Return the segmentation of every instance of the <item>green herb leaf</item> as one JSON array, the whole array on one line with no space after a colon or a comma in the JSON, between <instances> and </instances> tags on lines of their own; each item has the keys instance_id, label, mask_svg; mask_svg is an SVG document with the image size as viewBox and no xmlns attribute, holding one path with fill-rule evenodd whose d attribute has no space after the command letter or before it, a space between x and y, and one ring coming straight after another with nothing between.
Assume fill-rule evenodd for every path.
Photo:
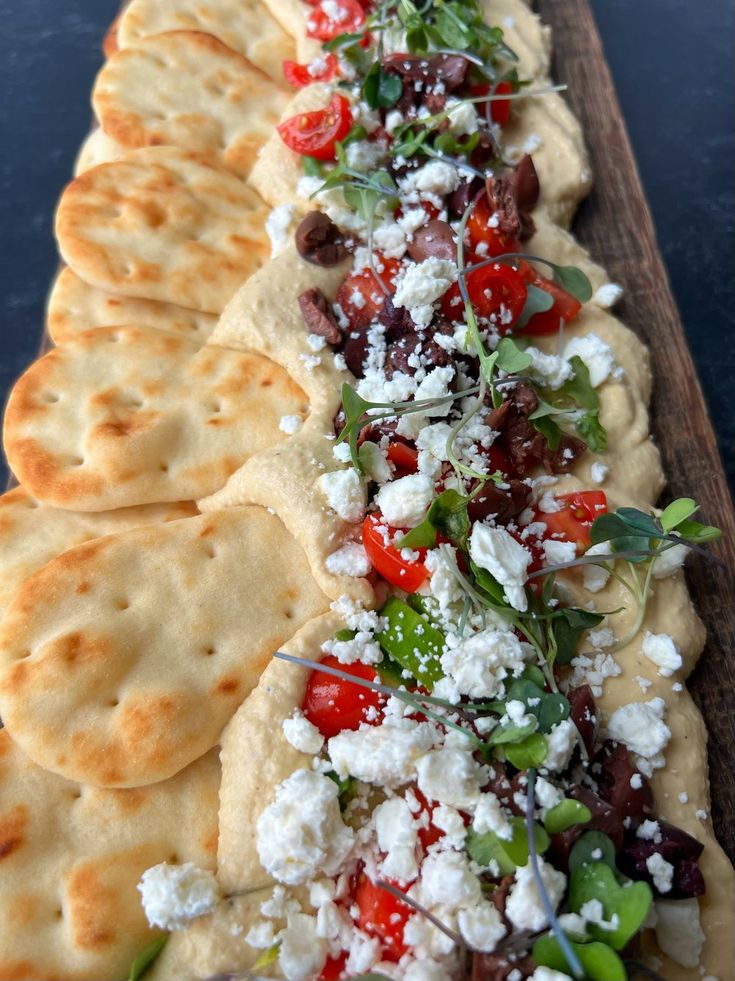
<instances>
[{"instance_id":1,"label":"green herb leaf","mask_svg":"<svg viewBox=\"0 0 735 981\"><path fill-rule=\"evenodd\" d=\"M683 540L696 544L702 544L716 540L722 536L722 532L719 528L702 524L694 521L685 520L680 522L676 530L678 534Z\"/></svg>"},{"instance_id":2,"label":"green herb leaf","mask_svg":"<svg viewBox=\"0 0 735 981\"><path fill-rule=\"evenodd\" d=\"M538 726L538 721L535 716L530 715L523 723L511 722L499 725L493 729L488 738L487 745L491 747L506 746L512 743L522 744L529 736L535 732Z\"/></svg>"},{"instance_id":3,"label":"green herb leaf","mask_svg":"<svg viewBox=\"0 0 735 981\"><path fill-rule=\"evenodd\" d=\"M505 336L499 342L496 349L497 357L496 364L497 368L511 375L520 373L526 370L533 362L532 357L520 349L516 343L509 337Z\"/></svg>"},{"instance_id":4,"label":"green herb leaf","mask_svg":"<svg viewBox=\"0 0 735 981\"><path fill-rule=\"evenodd\" d=\"M564 289L582 303L588 302L592 296L592 286L586 274L580 269L574 266L562 266L553 264L553 279Z\"/></svg>"},{"instance_id":5,"label":"green herb leaf","mask_svg":"<svg viewBox=\"0 0 735 981\"><path fill-rule=\"evenodd\" d=\"M602 614L578 608L562 608L556 613L552 622L552 629L557 648L556 663L563 665L568 665L576 654L580 639L583 633L601 623L604 618Z\"/></svg>"},{"instance_id":6,"label":"green herb leaf","mask_svg":"<svg viewBox=\"0 0 735 981\"><path fill-rule=\"evenodd\" d=\"M625 967L618 955L607 945L599 942L581 943L570 940L570 945L584 968L586 981L628 981ZM557 938L550 932L534 941L532 952L533 959L536 965L550 968L565 974L569 971L569 965Z\"/></svg>"},{"instance_id":7,"label":"green herb leaf","mask_svg":"<svg viewBox=\"0 0 735 981\"><path fill-rule=\"evenodd\" d=\"M681 522L689 518L698 510L698 506L692 498L680 498L671 502L663 511L659 519L662 529L666 532L670 532L676 528Z\"/></svg>"},{"instance_id":8,"label":"green herb leaf","mask_svg":"<svg viewBox=\"0 0 735 981\"><path fill-rule=\"evenodd\" d=\"M377 60L371 67L364 79L361 91L365 101L371 109L386 108L392 108L401 96L403 89L403 85L399 75L386 72Z\"/></svg>"},{"instance_id":9,"label":"green herb leaf","mask_svg":"<svg viewBox=\"0 0 735 981\"><path fill-rule=\"evenodd\" d=\"M134 959L131 965L128 977L128 981L140 981L160 954L168 941L169 935L167 934L156 939L139 954Z\"/></svg>"},{"instance_id":10,"label":"green herb leaf","mask_svg":"<svg viewBox=\"0 0 735 981\"><path fill-rule=\"evenodd\" d=\"M614 844L608 835L596 830L591 830L583 833L577 840L571 850L569 858L569 868L571 872L580 867L591 864L602 862L606 864L615 872L616 868L616 852Z\"/></svg>"},{"instance_id":11,"label":"green herb leaf","mask_svg":"<svg viewBox=\"0 0 735 981\"><path fill-rule=\"evenodd\" d=\"M551 835L559 833L577 824L584 824L590 821L592 817L591 811L584 804L568 797L549 810L544 820L545 830Z\"/></svg>"},{"instance_id":12,"label":"green herb leaf","mask_svg":"<svg viewBox=\"0 0 735 981\"><path fill-rule=\"evenodd\" d=\"M529 418L529 420L537 431L543 435L552 451L558 449L561 438L562 431L558 424L548 415L536 417L534 412Z\"/></svg>"},{"instance_id":13,"label":"green herb leaf","mask_svg":"<svg viewBox=\"0 0 735 981\"><path fill-rule=\"evenodd\" d=\"M470 526L467 510L468 499L453 489L448 489L440 494L432 503L424 521L403 536L397 544L398 548L431 548L436 544L437 532L441 532L455 544L465 549Z\"/></svg>"},{"instance_id":14,"label":"green herb leaf","mask_svg":"<svg viewBox=\"0 0 735 981\"><path fill-rule=\"evenodd\" d=\"M512 874L517 867L526 866L529 857L528 840L525 819L521 817L513 817L511 820L512 836L511 840L501 839L492 831L479 834L470 829L467 840L467 851L471 859L486 869L494 861L498 863L501 875ZM534 837L537 853L542 855L548 848L550 843L548 835L539 825L534 824Z\"/></svg>"},{"instance_id":15,"label":"green herb leaf","mask_svg":"<svg viewBox=\"0 0 735 981\"><path fill-rule=\"evenodd\" d=\"M252 969L256 971L263 969L274 963L278 958L280 946L280 940L262 953L259 956L254 963Z\"/></svg>"},{"instance_id":16,"label":"green herb leaf","mask_svg":"<svg viewBox=\"0 0 735 981\"><path fill-rule=\"evenodd\" d=\"M545 737L540 733L534 733L519 743L510 744L504 747L506 759L519 770L526 770L532 767L539 767L545 759L548 751L548 745Z\"/></svg>"},{"instance_id":17,"label":"green herb leaf","mask_svg":"<svg viewBox=\"0 0 735 981\"><path fill-rule=\"evenodd\" d=\"M324 168L322 163L315 158L308 156L302 156L302 165L305 175L322 178L324 175Z\"/></svg>"},{"instance_id":18,"label":"green herb leaf","mask_svg":"<svg viewBox=\"0 0 735 981\"><path fill-rule=\"evenodd\" d=\"M504 591L502 585L494 578L490 572L476 565L474 562L470 561L470 566L476 585L480 590L488 595L494 605L505 608L510 608L504 596Z\"/></svg>"},{"instance_id":19,"label":"green herb leaf","mask_svg":"<svg viewBox=\"0 0 735 981\"><path fill-rule=\"evenodd\" d=\"M617 917L616 929L606 929L589 921L587 928L592 938L607 944L617 950L623 949L635 934L639 931L649 912L653 899L651 887L646 882L629 880L622 885L618 884L614 873L606 863L598 862L576 868L571 874L569 890L569 903L571 911L578 913L584 904L594 899L599 900L603 907L605 920L609 921Z\"/></svg>"},{"instance_id":20,"label":"green herb leaf","mask_svg":"<svg viewBox=\"0 0 735 981\"><path fill-rule=\"evenodd\" d=\"M532 680L527 676L514 680L508 687L505 695L506 700L518 700L523 702L527 713L531 713L537 718L539 731L547 734L553 726L569 717L570 709L568 700L561 693L548 692L544 690L545 680L542 671L540 679Z\"/></svg>"},{"instance_id":21,"label":"green herb leaf","mask_svg":"<svg viewBox=\"0 0 735 981\"><path fill-rule=\"evenodd\" d=\"M375 636L383 650L425 687L431 692L435 683L444 676L440 658L445 645L444 635L422 617L406 603L396 597L390 597L380 612L381 617L387 619L387 628Z\"/></svg>"},{"instance_id":22,"label":"green herb leaf","mask_svg":"<svg viewBox=\"0 0 735 981\"><path fill-rule=\"evenodd\" d=\"M553 307L554 300L550 293L537 287L532 284L528 284L526 288L527 290L527 297L522 311L516 325L516 328L525 327L531 318L535 314L548 311Z\"/></svg>"}]
</instances>

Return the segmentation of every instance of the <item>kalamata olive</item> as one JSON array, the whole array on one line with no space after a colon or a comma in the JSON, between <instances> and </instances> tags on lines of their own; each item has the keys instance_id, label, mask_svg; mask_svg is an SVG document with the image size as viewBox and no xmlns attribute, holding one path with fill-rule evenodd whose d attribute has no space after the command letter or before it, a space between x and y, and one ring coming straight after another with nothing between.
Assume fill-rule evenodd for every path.
<instances>
[{"instance_id":1,"label":"kalamata olive","mask_svg":"<svg viewBox=\"0 0 735 981\"><path fill-rule=\"evenodd\" d=\"M651 838L640 838L634 833L630 833L620 857L621 869L633 877L645 879L654 884L653 878L648 870L646 862L654 854L659 854L663 859L674 867L672 888L664 894L668 898L690 898L704 893L705 889L704 879L697 863L704 847L701 842L681 829L663 820L658 819L658 832Z\"/></svg>"},{"instance_id":2,"label":"kalamata olive","mask_svg":"<svg viewBox=\"0 0 735 981\"><path fill-rule=\"evenodd\" d=\"M417 262L421 262L430 257L456 261L457 253L457 245L455 233L448 223L437 219L433 219L414 233L413 240L408 246L408 254Z\"/></svg>"},{"instance_id":3,"label":"kalamata olive","mask_svg":"<svg viewBox=\"0 0 735 981\"><path fill-rule=\"evenodd\" d=\"M570 716L582 738L588 753L592 755L597 732L598 723L595 700L589 685L583 685L568 691L567 698L570 704Z\"/></svg>"},{"instance_id":4,"label":"kalamata olive","mask_svg":"<svg viewBox=\"0 0 735 981\"><path fill-rule=\"evenodd\" d=\"M348 369L358 378L362 378L364 374L364 364L368 351L367 327L356 330L351 330L345 335L340 351L345 359Z\"/></svg>"},{"instance_id":5,"label":"kalamata olive","mask_svg":"<svg viewBox=\"0 0 735 981\"><path fill-rule=\"evenodd\" d=\"M600 766L595 768L595 777L599 795L605 800L624 818L629 818L635 827L651 813L653 806L653 794L647 779L633 766L627 748L621 744L616 744L608 741L604 743L602 748L595 758L595 763Z\"/></svg>"},{"instance_id":6,"label":"kalamata olive","mask_svg":"<svg viewBox=\"0 0 735 981\"><path fill-rule=\"evenodd\" d=\"M338 264L348 255L339 229L326 214L319 211L311 211L301 221L295 232L295 242L297 250L303 259L313 264L325 267L330 267Z\"/></svg>"}]
</instances>

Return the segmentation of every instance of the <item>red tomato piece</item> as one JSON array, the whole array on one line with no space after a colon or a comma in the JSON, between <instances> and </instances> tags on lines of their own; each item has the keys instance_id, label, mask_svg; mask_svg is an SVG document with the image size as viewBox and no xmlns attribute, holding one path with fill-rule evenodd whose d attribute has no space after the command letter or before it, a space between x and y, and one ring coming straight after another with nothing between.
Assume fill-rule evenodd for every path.
<instances>
[{"instance_id":1,"label":"red tomato piece","mask_svg":"<svg viewBox=\"0 0 735 981\"><path fill-rule=\"evenodd\" d=\"M288 84L298 89L317 82L327 82L333 79L337 71L338 62L336 56L331 53L326 53L319 61L323 62L323 65L307 64L300 64L291 60L284 60L282 66L284 76Z\"/></svg>"},{"instance_id":2,"label":"red tomato piece","mask_svg":"<svg viewBox=\"0 0 735 981\"><path fill-rule=\"evenodd\" d=\"M355 731L363 721L367 721L366 714L370 708L380 709L386 698L380 693L319 670L316 666L309 676L301 710L307 718L328 739L346 729ZM373 682L379 682L379 676L374 669L359 662L347 665L341 664L333 655L329 655L320 662L326 666L338 669L347 674Z\"/></svg>"},{"instance_id":3,"label":"red tomato piece","mask_svg":"<svg viewBox=\"0 0 735 981\"><path fill-rule=\"evenodd\" d=\"M334 0L338 11L334 17L324 11L323 6L317 5L307 19L307 36L323 41L329 41L342 34L349 33L356 33L365 21L365 12L358 0Z\"/></svg>"},{"instance_id":4,"label":"red tomato piece","mask_svg":"<svg viewBox=\"0 0 735 981\"><path fill-rule=\"evenodd\" d=\"M327 960L320 976L319 981L339 981L345 969L347 958L347 952L343 952L336 958L329 957Z\"/></svg>"},{"instance_id":5,"label":"red tomato piece","mask_svg":"<svg viewBox=\"0 0 735 981\"><path fill-rule=\"evenodd\" d=\"M391 893L372 882L363 871L359 878L355 893L355 901L359 909L358 926L368 934L379 937L383 946L382 956L385 960L397 962L407 950L403 937L405 924L412 912L411 908ZM398 888L403 888L396 883L390 882Z\"/></svg>"},{"instance_id":6,"label":"red tomato piece","mask_svg":"<svg viewBox=\"0 0 735 981\"><path fill-rule=\"evenodd\" d=\"M500 264L485 266L470 273L466 280L469 297L477 317L491 320L500 335L509 333L520 315L526 302L527 290L522 276L512 267ZM449 319L455 321L463 318L463 304L455 302L461 296L459 285L455 282L441 299L443 313Z\"/></svg>"},{"instance_id":7,"label":"red tomato piece","mask_svg":"<svg viewBox=\"0 0 735 981\"><path fill-rule=\"evenodd\" d=\"M558 333L562 321L567 324L574 320L581 310L582 304L573 296L552 280L540 274L528 264L524 262L519 270L528 283L550 294L553 300L553 305L549 310L536 313L530 318L525 326L519 329L519 333L538 336Z\"/></svg>"},{"instance_id":8,"label":"red tomato piece","mask_svg":"<svg viewBox=\"0 0 735 981\"><path fill-rule=\"evenodd\" d=\"M384 537L387 528L388 533L402 530L389 528L384 522L381 514L377 512L366 516L362 528L363 544L369 560L376 572L388 582L402 589L408 593L415 593L430 575L423 561L426 549L417 549L420 558L414 561L408 561L401 556L400 550L391 544L386 544Z\"/></svg>"},{"instance_id":9,"label":"red tomato piece","mask_svg":"<svg viewBox=\"0 0 735 981\"><path fill-rule=\"evenodd\" d=\"M607 511L607 500L604 491L587 490L556 496L555 500L561 505L561 510L551 513L536 511L533 519L546 524L547 530L544 537L575 543L578 554L584 551L590 544L590 528L594 519Z\"/></svg>"},{"instance_id":10,"label":"red tomato piece","mask_svg":"<svg viewBox=\"0 0 735 981\"><path fill-rule=\"evenodd\" d=\"M352 116L349 103L342 95L335 94L327 108L299 114L284 121L276 127L284 143L297 153L313 157L320 160L335 160L335 144L346 136L352 125Z\"/></svg>"},{"instance_id":11,"label":"red tomato piece","mask_svg":"<svg viewBox=\"0 0 735 981\"><path fill-rule=\"evenodd\" d=\"M352 328L357 330L368 326L382 309L385 296L369 267L359 272L348 275L338 290L336 301L348 319ZM396 259L388 259L376 254L375 263L379 278L391 295L395 290L394 280L401 264Z\"/></svg>"},{"instance_id":12,"label":"red tomato piece","mask_svg":"<svg viewBox=\"0 0 735 981\"><path fill-rule=\"evenodd\" d=\"M398 441L394 441L389 444L387 451L388 460L394 465L401 476L414 473L418 470L418 451L413 447Z\"/></svg>"},{"instance_id":13,"label":"red tomato piece","mask_svg":"<svg viewBox=\"0 0 735 981\"><path fill-rule=\"evenodd\" d=\"M480 250L478 258L494 257L502 254L518 252L520 248L519 243L498 228L491 225L490 221L493 216L487 195L483 194L476 203L469 217L467 224L471 250L477 254L478 246L485 242L488 251Z\"/></svg>"},{"instance_id":14,"label":"red tomato piece","mask_svg":"<svg viewBox=\"0 0 735 981\"><path fill-rule=\"evenodd\" d=\"M470 96L479 96L488 94L501 95L512 94L514 85L508 81L501 81L493 88L490 83L474 84L469 86ZM511 99L493 99L490 103L490 113L492 122L503 126L507 124L511 108ZM479 113L485 113L486 102L475 103Z\"/></svg>"}]
</instances>

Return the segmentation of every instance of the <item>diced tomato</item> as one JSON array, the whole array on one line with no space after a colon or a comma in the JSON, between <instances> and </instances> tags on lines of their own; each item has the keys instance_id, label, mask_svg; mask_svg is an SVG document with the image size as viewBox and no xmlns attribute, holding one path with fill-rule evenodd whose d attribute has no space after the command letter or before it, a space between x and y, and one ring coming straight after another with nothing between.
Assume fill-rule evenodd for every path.
<instances>
[{"instance_id":1,"label":"diced tomato","mask_svg":"<svg viewBox=\"0 0 735 981\"><path fill-rule=\"evenodd\" d=\"M558 333L562 321L567 325L576 318L580 311L582 304L573 296L552 280L540 274L528 264L524 262L519 270L523 276L526 282L550 294L553 299L553 305L549 310L536 313L530 317L525 326L519 329L518 333L538 336Z\"/></svg>"},{"instance_id":2,"label":"diced tomato","mask_svg":"<svg viewBox=\"0 0 735 981\"><path fill-rule=\"evenodd\" d=\"M470 96L479 96L488 94L501 95L512 94L514 85L508 81L501 81L494 87L488 83L469 85ZM490 112L492 121L502 126L507 124L511 108L511 99L495 99L490 102ZM477 111L483 113L487 103L481 102L476 104Z\"/></svg>"},{"instance_id":3,"label":"diced tomato","mask_svg":"<svg viewBox=\"0 0 735 981\"><path fill-rule=\"evenodd\" d=\"M369 560L374 568L386 581L410 594L416 592L429 576L429 572L423 562L426 553L426 549L418 549L419 559L411 562L403 558L399 549L385 542L384 535L387 528L391 536L402 529L389 528L385 523L380 512L366 515L362 528L363 544Z\"/></svg>"},{"instance_id":4,"label":"diced tomato","mask_svg":"<svg viewBox=\"0 0 735 981\"><path fill-rule=\"evenodd\" d=\"M418 453L415 448L397 440L390 443L387 450L387 456L389 461L394 464L398 472L398 476L403 476L417 472L418 466Z\"/></svg>"},{"instance_id":5,"label":"diced tomato","mask_svg":"<svg viewBox=\"0 0 735 981\"><path fill-rule=\"evenodd\" d=\"M511 331L522 311L526 301L527 289L522 276L512 267L500 264L485 266L470 273L466 280L469 297L477 318L491 319L499 334L503 335ZM461 296L459 285L455 282L443 296L441 302L444 315L454 321L463 319L463 305L455 301Z\"/></svg>"},{"instance_id":6,"label":"diced tomato","mask_svg":"<svg viewBox=\"0 0 735 981\"><path fill-rule=\"evenodd\" d=\"M409 210L413 210L415 208L419 208L423 209L427 216L426 221L437 219L441 212L440 209L429 201L422 200L411 206ZM405 211L402 207L398 207L393 214L396 219L397 220L405 215Z\"/></svg>"},{"instance_id":7,"label":"diced tomato","mask_svg":"<svg viewBox=\"0 0 735 981\"><path fill-rule=\"evenodd\" d=\"M338 290L336 300L350 323L351 328L356 330L368 326L382 309L385 295L376 281L375 277L368 267L359 272L348 275ZM376 253L375 262L379 277L390 294L396 291L394 280L401 264L396 259L387 259Z\"/></svg>"},{"instance_id":8,"label":"diced tomato","mask_svg":"<svg viewBox=\"0 0 735 981\"><path fill-rule=\"evenodd\" d=\"M338 981L344 972L347 959L347 952L343 952L336 958L329 957L326 962L318 981Z\"/></svg>"},{"instance_id":9,"label":"diced tomato","mask_svg":"<svg viewBox=\"0 0 735 981\"><path fill-rule=\"evenodd\" d=\"M323 41L329 41L344 33L356 33L365 21L365 12L358 0L333 0L332 6L336 3L337 11L336 16L332 17L321 6L317 5L307 19L307 36Z\"/></svg>"},{"instance_id":10,"label":"diced tomato","mask_svg":"<svg viewBox=\"0 0 735 981\"><path fill-rule=\"evenodd\" d=\"M544 537L575 543L578 555L590 546L590 527L595 518L607 511L607 500L604 491L587 490L556 496L555 500L561 505L561 510L554 512L535 511L534 520L546 523L547 530Z\"/></svg>"},{"instance_id":11,"label":"diced tomato","mask_svg":"<svg viewBox=\"0 0 735 981\"><path fill-rule=\"evenodd\" d=\"M480 452L487 458L489 467L488 472L493 473L499 470L505 477L513 473L513 466L506 452L499 446L494 444L486 449L480 449Z\"/></svg>"},{"instance_id":12,"label":"diced tomato","mask_svg":"<svg viewBox=\"0 0 735 981\"><path fill-rule=\"evenodd\" d=\"M352 125L352 116L349 103L342 95L334 94L328 107L321 109L299 114L280 123L277 128L283 142L298 154L314 157L319 160L335 160L335 144L346 136Z\"/></svg>"},{"instance_id":13,"label":"diced tomato","mask_svg":"<svg viewBox=\"0 0 735 981\"><path fill-rule=\"evenodd\" d=\"M382 954L384 959L396 963L407 950L403 937L404 926L412 912L411 908L391 893L371 881L363 872L359 877L355 893L355 901L359 909L358 926L368 934L379 937L383 946ZM401 889L397 883L389 883Z\"/></svg>"},{"instance_id":14,"label":"diced tomato","mask_svg":"<svg viewBox=\"0 0 735 981\"><path fill-rule=\"evenodd\" d=\"M298 89L317 82L327 82L332 80L337 72L338 62L336 56L331 53L326 53L319 61L323 63L317 67L314 63L308 64L300 64L291 60L284 60L282 66L284 76L288 84Z\"/></svg>"},{"instance_id":15,"label":"diced tomato","mask_svg":"<svg viewBox=\"0 0 735 981\"><path fill-rule=\"evenodd\" d=\"M331 738L346 729L355 731L362 722L369 721L365 716L370 708L380 709L386 698L380 693L319 670L316 666L309 677L302 705L302 710L307 719L314 724L325 738ZM379 676L373 668L359 662L346 665L339 662L336 657L329 655L322 660L321 664L338 669L347 674L373 682L379 682Z\"/></svg>"},{"instance_id":16,"label":"diced tomato","mask_svg":"<svg viewBox=\"0 0 735 981\"><path fill-rule=\"evenodd\" d=\"M415 796L421 805L421 811L418 816L420 818L422 814L428 815L428 823L424 826L420 826L418 830L418 838L425 852L428 848L442 837L444 833L433 824L431 820L435 804L430 803L418 787L412 787Z\"/></svg>"},{"instance_id":17,"label":"diced tomato","mask_svg":"<svg viewBox=\"0 0 735 981\"><path fill-rule=\"evenodd\" d=\"M469 217L467 224L471 250L477 254L479 258L493 257L507 253L519 252L520 247L519 243L498 228L491 225L490 221L493 216L487 195L483 194L476 203ZM487 244L487 250L481 249L478 254L478 246L483 243Z\"/></svg>"}]
</instances>

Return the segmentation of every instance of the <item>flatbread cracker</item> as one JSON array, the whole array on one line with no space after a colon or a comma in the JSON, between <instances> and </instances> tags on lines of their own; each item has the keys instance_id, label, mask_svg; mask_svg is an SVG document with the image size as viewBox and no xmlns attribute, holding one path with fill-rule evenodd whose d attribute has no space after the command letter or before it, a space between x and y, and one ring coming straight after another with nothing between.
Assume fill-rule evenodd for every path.
<instances>
[{"instance_id":1,"label":"flatbread cracker","mask_svg":"<svg viewBox=\"0 0 735 981\"><path fill-rule=\"evenodd\" d=\"M33 498L22 487L17 487L0 496L0 617L22 583L49 561L67 549L82 543L105 535L197 515L196 506L191 502L134 507L95 513L79 513L47 506Z\"/></svg>"},{"instance_id":2,"label":"flatbread cracker","mask_svg":"<svg viewBox=\"0 0 735 981\"><path fill-rule=\"evenodd\" d=\"M209 155L240 176L247 177L261 147L271 135L288 100L289 94L244 57L213 36L193 31L176 31L143 39L134 47L118 52L109 59L98 74L92 94L93 106L103 132L117 144L132 149L148 146L177 146L186 150Z\"/></svg>"},{"instance_id":3,"label":"flatbread cracker","mask_svg":"<svg viewBox=\"0 0 735 981\"><path fill-rule=\"evenodd\" d=\"M147 788L132 790L97 789L70 782L33 764L12 741L7 731L0 731L0 977L7 981L85 981L126 977L132 961L156 936L147 924L136 886L144 869L163 861L190 862L210 870L214 865L217 836L216 809L220 770L216 748L171 779Z\"/></svg>"},{"instance_id":4,"label":"flatbread cracker","mask_svg":"<svg viewBox=\"0 0 735 981\"><path fill-rule=\"evenodd\" d=\"M99 288L122 295L168 302L210 313L220 313L239 285L266 261L271 248L264 228L268 207L251 188L228 171L201 156L172 147L149 147L128 152L124 159L94 167L71 182L63 192L56 215L56 236L63 259L82 279Z\"/></svg>"},{"instance_id":5,"label":"flatbread cracker","mask_svg":"<svg viewBox=\"0 0 735 981\"><path fill-rule=\"evenodd\" d=\"M29 579L17 593L0 626L0 713L12 737L37 764L67 777L96 785L126 787L143 785L170 777L216 744L224 726L256 684L272 653L304 624L326 610L329 602L311 578L306 558L277 517L260 507L243 507L110 536L68 550Z\"/></svg>"},{"instance_id":6,"label":"flatbread cracker","mask_svg":"<svg viewBox=\"0 0 735 981\"><path fill-rule=\"evenodd\" d=\"M99 290L80 279L70 268L64 267L55 280L47 304L47 329L54 343L60 344L88 329L134 324L142 328L151 328L173 334L198 344L203 344L213 331L218 319L213 315L162 302L125 297Z\"/></svg>"},{"instance_id":7,"label":"flatbread cracker","mask_svg":"<svg viewBox=\"0 0 735 981\"><path fill-rule=\"evenodd\" d=\"M120 49L133 47L147 37L175 30L188 30L205 32L217 38L234 50L242 54L277 82L283 81L282 60L295 58L295 47L289 31L282 29L260 0L167 0L166 4L157 0L132 0L123 13L118 31L118 45Z\"/></svg>"},{"instance_id":8,"label":"flatbread cracker","mask_svg":"<svg viewBox=\"0 0 735 981\"><path fill-rule=\"evenodd\" d=\"M37 360L16 383L9 398L4 425L4 446L11 469L22 485L37 498L55 506L90 512L163 501L189 500L222 487L230 475L251 455L286 438L279 426L283 414L306 415L306 396L281 367L261 356L212 345L204 347L158 331L133 327L109 327L83 332Z\"/></svg>"},{"instance_id":9,"label":"flatbread cracker","mask_svg":"<svg viewBox=\"0 0 735 981\"><path fill-rule=\"evenodd\" d=\"M105 134L100 127L96 126L83 141L76 158L73 169L73 173L75 177L100 164L117 161L126 155L126 148L121 146Z\"/></svg>"}]
</instances>

